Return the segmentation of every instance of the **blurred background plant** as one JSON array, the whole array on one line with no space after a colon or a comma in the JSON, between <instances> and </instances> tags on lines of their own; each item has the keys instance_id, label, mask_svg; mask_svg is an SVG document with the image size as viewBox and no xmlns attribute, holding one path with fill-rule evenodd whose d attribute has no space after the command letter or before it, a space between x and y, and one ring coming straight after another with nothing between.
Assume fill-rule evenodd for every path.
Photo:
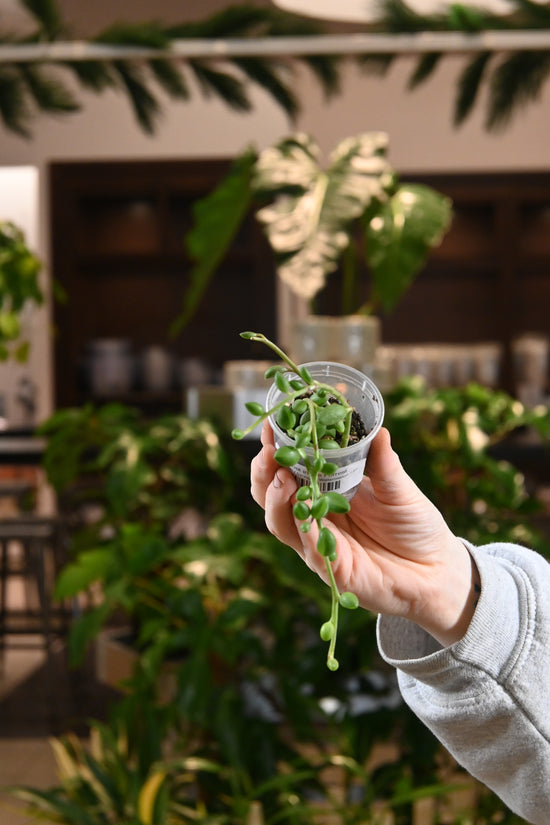
<instances>
[{"instance_id":1,"label":"blurred background plant","mask_svg":"<svg viewBox=\"0 0 550 825\"><path fill-rule=\"evenodd\" d=\"M24 336L24 314L35 306L40 306L45 299L39 281L39 276L42 269L42 261L28 248L23 231L10 221L0 221L0 362L12 357L21 362L27 361L30 343Z\"/></svg>"},{"instance_id":2,"label":"blurred background plant","mask_svg":"<svg viewBox=\"0 0 550 825\"><path fill-rule=\"evenodd\" d=\"M208 422L165 417L145 424L135 410L111 405L98 409L60 411L42 428L49 441L44 465L61 498L103 477L92 489L103 516L91 525L74 523L70 556L57 581L57 596L87 605L71 629L70 650L75 663L108 627L133 649L135 661L103 721L93 721L92 751L72 736L54 745L61 767L58 786L44 791L30 787L13 791L34 811L66 825L166 825L192 821L238 825L291 821L303 825L331 820L342 825L414 825L420 803L428 804L431 825L521 823L495 796L466 776L401 701L394 672L380 660L375 644L374 615L364 611L345 611L339 671L328 672L318 628L329 604L329 592L294 553L264 530L260 508L249 508L248 461L225 450L225 435ZM426 494L440 506L455 531L476 543L497 538L527 542L550 557L548 539L530 522L538 505L519 469L491 453L513 433L535 429L545 439L550 431L548 411L530 411L506 394L476 386L428 391L422 381L410 380L386 394L387 424L402 461ZM198 510L200 526L191 532L171 530L188 506Z\"/></svg>"}]
</instances>

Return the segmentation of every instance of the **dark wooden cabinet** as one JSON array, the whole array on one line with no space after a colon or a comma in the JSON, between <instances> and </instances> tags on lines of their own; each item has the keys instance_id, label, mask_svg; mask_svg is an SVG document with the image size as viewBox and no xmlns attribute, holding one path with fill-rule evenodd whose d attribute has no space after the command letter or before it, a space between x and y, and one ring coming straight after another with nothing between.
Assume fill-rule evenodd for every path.
<instances>
[{"instance_id":1,"label":"dark wooden cabinet","mask_svg":"<svg viewBox=\"0 0 550 825\"><path fill-rule=\"evenodd\" d=\"M227 171L230 161L192 160L188 161L53 163L50 178L53 276L68 292L68 303L55 306L56 339L55 380L57 406L79 403L89 395L81 371L87 343L94 338L127 338L138 349L154 343L164 344L181 357L200 356L219 368L226 360L251 357L250 345L239 338L238 331L255 327L273 336L276 328L275 282L272 256L252 214L213 280L195 318L175 342L168 338L168 328L180 309L190 267L183 245L194 201L211 190ZM510 389L510 345L515 336L527 332L550 334L550 173L414 175L414 182L425 182L454 199L454 218L452 228L393 314L383 320L383 340L388 343L457 342L496 341L504 345L503 385ZM332 312L330 287L319 308Z\"/></svg>"},{"instance_id":2,"label":"dark wooden cabinet","mask_svg":"<svg viewBox=\"0 0 550 825\"><path fill-rule=\"evenodd\" d=\"M100 338L127 339L136 353L151 345L160 345L171 351L176 358L200 357L216 370L227 360L250 357L250 346L237 335L244 329L257 327L274 336L276 311L274 271L264 237L252 216L244 225L231 250L214 277L195 317L174 341L169 336L169 327L180 311L192 264L185 251L183 238L191 225L192 203L213 189L229 169L229 160L198 160L194 161L53 163L50 170L52 274L68 294L67 304L56 303L55 395L57 407L78 404L91 396L85 362L88 342ZM122 400L144 404L150 402L181 407L182 396L176 380L172 393L152 400L138 388Z\"/></svg>"},{"instance_id":3,"label":"dark wooden cabinet","mask_svg":"<svg viewBox=\"0 0 550 825\"><path fill-rule=\"evenodd\" d=\"M446 341L457 342L496 341L503 345L504 354L503 385L512 389L510 345L514 338L525 333L550 334L550 173L509 173L502 174L433 175L415 178L449 195L454 201L454 216L452 226L439 248L433 251L425 268L392 316L383 320L384 337L396 342Z\"/></svg>"}]
</instances>

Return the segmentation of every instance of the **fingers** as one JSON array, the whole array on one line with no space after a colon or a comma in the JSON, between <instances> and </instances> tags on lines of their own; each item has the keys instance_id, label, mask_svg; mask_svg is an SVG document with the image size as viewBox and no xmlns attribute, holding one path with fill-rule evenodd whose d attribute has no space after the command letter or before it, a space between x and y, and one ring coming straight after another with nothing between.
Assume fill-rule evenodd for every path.
<instances>
[{"instance_id":1,"label":"fingers","mask_svg":"<svg viewBox=\"0 0 550 825\"><path fill-rule=\"evenodd\" d=\"M392 448L390 434L386 428L381 428L371 443L366 466L366 472L376 496L380 501L390 504L395 501L402 504L407 500L418 495L419 491L416 485L403 469L399 458Z\"/></svg>"},{"instance_id":2,"label":"fingers","mask_svg":"<svg viewBox=\"0 0 550 825\"><path fill-rule=\"evenodd\" d=\"M261 436L262 448L258 454L251 462L251 494L254 500L265 510L265 497L267 488L272 481L278 465L272 457L275 451L272 428L266 420L262 428Z\"/></svg>"},{"instance_id":3,"label":"fingers","mask_svg":"<svg viewBox=\"0 0 550 825\"><path fill-rule=\"evenodd\" d=\"M266 490L265 499L265 518L267 529L282 542L296 549L301 549L301 542L299 538L299 532L292 512L293 498L297 488L297 484L290 470L278 466L271 482Z\"/></svg>"}]
</instances>

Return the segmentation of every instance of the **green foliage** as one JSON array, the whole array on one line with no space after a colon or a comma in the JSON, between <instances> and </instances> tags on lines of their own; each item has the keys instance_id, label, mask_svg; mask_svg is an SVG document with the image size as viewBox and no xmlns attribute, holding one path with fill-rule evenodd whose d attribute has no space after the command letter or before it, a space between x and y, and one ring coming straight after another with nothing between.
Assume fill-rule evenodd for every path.
<instances>
[{"instance_id":1,"label":"green foliage","mask_svg":"<svg viewBox=\"0 0 550 825\"><path fill-rule=\"evenodd\" d=\"M445 515L454 532L478 545L497 540L514 542L533 547L546 555L550 555L550 544L530 523L530 517L539 510L537 503L526 487L525 478L511 462L501 460L495 450L511 434L527 428L539 433L545 444L550 436L550 413L543 407L530 410L506 393L474 384L459 388L427 389L421 380L417 378L403 382L388 395L386 423L392 435L392 441L408 472Z\"/></svg>"},{"instance_id":2,"label":"green foliage","mask_svg":"<svg viewBox=\"0 0 550 825\"><path fill-rule=\"evenodd\" d=\"M62 74L69 71L81 86L98 94L109 88L121 90L125 94L140 127L148 134L154 133L162 112L156 86L176 100L187 101L191 95L184 73L186 69L194 75L204 97L214 96L236 111L247 111L252 108L250 86L260 86L289 116L294 117L299 109L288 67L302 63L309 67L328 96L337 88L336 59L328 56L298 57L283 62L259 56L252 58L174 58L168 55L174 40L224 37L247 38L282 34L311 35L318 32L316 24L277 10L258 8L243 4L226 8L202 21L163 26L156 22L118 23L97 34L90 42L115 46L138 46L158 51L158 56L143 60L122 59L70 60L55 64L55 75L48 72L48 59L36 64L25 64L23 60L5 64L0 71L0 117L6 128L24 137L31 137L30 123L36 115L46 113L65 114L79 110L79 104ZM36 32L22 40L0 33L0 40L14 45L45 41L68 40L70 35L55 0L20 0L35 21Z\"/></svg>"},{"instance_id":3,"label":"green foliage","mask_svg":"<svg viewBox=\"0 0 550 825\"><path fill-rule=\"evenodd\" d=\"M29 348L29 342L21 338L22 331L21 318L23 311L28 307L42 305L44 298L38 279L43 265L27 246L23 232L12 223L0 221L0 360L5 360L11 356L20 361L26 360Z\"/></svg>"},{"instance_id":4,"label":"green foliage","mask_svg":"<svg viewBox=\"0 0 550 825\"><path fill-rule=\"evenodd\" d=\"M215 513L230 510L247 513L252 520L252 508L243 494L248 485L247 478L248 471L243 458L234 448L231 441L206 420L193 420L183 414L165 415L151 421L140 410L114 403L98 407L88 405L56 411L38 430L47 441L43 461L48 480L59 495L62 508L70 518L75 516L79 529L71 535L74 550L96 545L102 535L118 532L126 523L138 522L148 527L163 525L164 532L177 534L182 513L193 509L207 519ZM100 506L93 522L80 524L78 514L91 503Z\"/></svg>"},{"instance_id":5,"label":"green foliage","mask_svg":"<svg viewBox=\"0 0 550 825\"><path fill-rule=\"evenodd\" d=\"M414 822L413 802L427 797L433 801L431 825L476 821L476 825L521 822L492 794L475 783L473 807L451 813L446 799L463 780L441 747L399 699L394 675L377 659L373 616L364 610L343 610L339 623L346 641L339 652L340 670L331 673L324 665L324 650L336 631L332 620L325 621L330 595L294 552L229 508L211 517L207 499L194 503L209 516L204 532L194 538L169 536L160 503L135 506L123 495L111 534L91 537L60 575L58 593L74 597L92 586L102 592L102 600L78 621L71 644L80 653L115 615L131 623L137 664L121 698L111 706L108 725L93 722L90 748L71 735L53 743L60 775L56 787L11 789L36 816L65 825L180 825L191 821L208 825L248 825L255 822L313 825L330 820L338 825L378 825L391 810L399 825ZM459 534L478 542L498 538L525 541L545 552L545 543L529 525L534 503L517 469L500 461L493 451L517 429L535 428L545 440L550 434L548 412L527 410L508 395L478 386L432 391L415 379L400 385L386 397L386 420L403 463L426 494L438 504ZM80 479L85 485L100 467L93 453L104 452L106 475L111 471L111 458L120 457L120 432L136 433L140 416L137 412L110 407L88 412L86 424L75 411L61 411L50 436L60 439L50 457L52 468L68 457L56 480L62 498ZM209 469L210 493L226 482L215 461ZM155 472L172 459L172 428ZM309 507L311 489L302 488L296 498ZM163 500L167 491L161 483L149 493ZM191 435L181 448L181 461L193 447ZM170 672L170 692L167 697L160 687ZM200 428L195 435L204 459ZM351 593L340 597L353 608Z\"/></svg>"},{"instance_id":6,"label":"green foliage","mask_svg":"<svg viewBox=\"0 0 550 825\"><path fill-rule=\"evenodd\" d=\"M483 51L468 59L458 78L453 121L458 126L466 120L482 93L486 91L486 106L485 127L490 133L502 130L509 125L513 114L517 114L527 104L540 99L544 85L550 74L550 52L542 50L518 51L500 54L494 50ZM401 33L458 31L467 34L476 34L485 31L547 31L550 26L550 14L547 6L530 0L511 0L507 13L495 12L460 3L454 3L432 14L420 14L414 11L402 0L383 0L381 26L386 31ZM440 55L427 54L419 57L409 80L409 88L414 88L431 76L441 62ZM388 58L386 68L391 63Z\"/></svg>"},{"instance_id":7,"label":"green foliage","mask_svg":"<svg viewBox=\"0 0 550 825\"><path fill-rule=\"evenodd\" d=\"M226 181L195 206L194 223L186 242L196 263L182 313L172 328L177 332L188 321L247 213L250 204L256 204L256 217L263 227L274 255L278 274L296 295L311 301L326 286L327 278L345 262L348 275L344 282L340 307L332 311L344 314L393 309L422 267L431 249L439 244L451 221L451 200L425 186L401 184L386 157L388 138L384 133L372 132L348 138L340 142L330 156L327 169L320 164L320 150L311 137L301 134L292 135L256 154L250 149L235 162ZM213 245L212 224L225 228L218 241ZM370 287L370 293L365 303L365 286ZM363 272L365 262L371 278Z\"/></svg>"}]
</instances>

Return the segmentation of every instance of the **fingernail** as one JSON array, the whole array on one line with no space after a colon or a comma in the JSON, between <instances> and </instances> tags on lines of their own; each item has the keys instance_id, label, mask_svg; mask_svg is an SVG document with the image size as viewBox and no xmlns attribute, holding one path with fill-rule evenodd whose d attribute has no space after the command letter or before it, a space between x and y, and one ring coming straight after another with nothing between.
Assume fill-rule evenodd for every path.
<instances>
[{"instance_id":1,"label":"fingernail","mask_svg":"<svg viewBox=\"0 0 550 825\"><path fill-rule=\"evenodd\" d=\"M283 480L280 475L278 470L277 470L274 477L273 481L273 485L275 488L279 488L283 486Z\"/></svg>"}]
</instances>

